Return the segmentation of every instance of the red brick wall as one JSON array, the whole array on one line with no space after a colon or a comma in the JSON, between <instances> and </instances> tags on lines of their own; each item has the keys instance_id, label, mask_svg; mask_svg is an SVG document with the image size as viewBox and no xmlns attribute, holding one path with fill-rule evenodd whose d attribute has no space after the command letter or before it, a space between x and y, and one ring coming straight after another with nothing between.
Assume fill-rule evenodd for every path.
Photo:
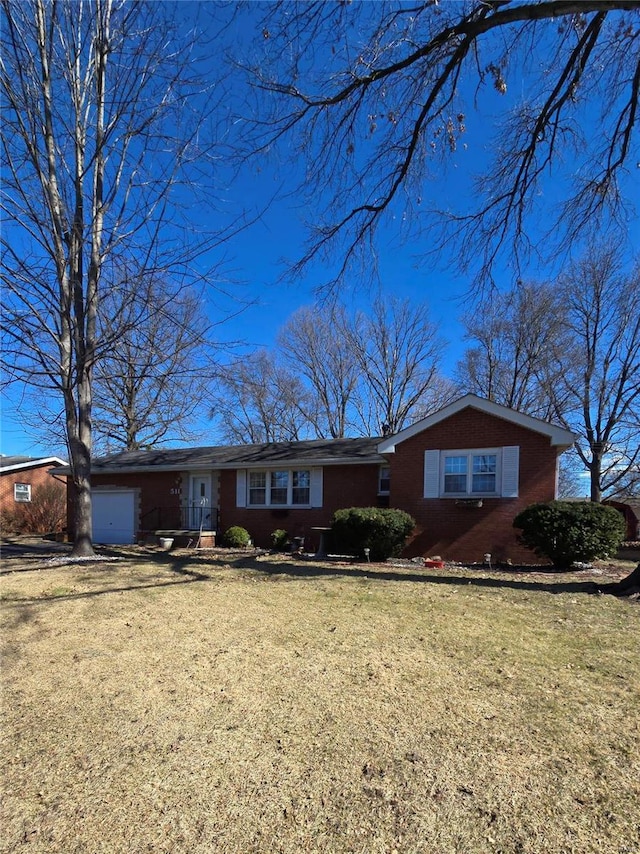
<instances>
[{"instance_id":1,"label":"red brick wall","mask_svg":"<svg viewBox=\"0 0 640 854\"><path fill-rule=\"evenodd\" d=\"M172 490L188 489L188 484L183 486L179 472L151 472L134 474L92 474L92 488L118 487L123 488L136 488L140 490L139 517L137 521L137 531L145 531L161 529L176 529L181 527L181 493L172 493Z\"/></svg>"},{"instance_id":2,"label":"red brick wall","mask_svg":"<svg viewBox=\"0 0 640 854\"><path fill-rule=\"evenodd\" d=\"M52 482L52 476L46 473L53 468L50 462L44 466L36 467L3 474L0 479L0 509L10 511L15 509L17 503L14 499L14 483L20 483L32 484L32 500L39 486ZM60 478L63 484L66 478Z\"/></svg>"},{"instance_id":3,"label":"red brick wall","mask_svg":"<svg viewBox=\"0 0 640 854\"><path fill-rule=\"evenodd\" d=\"M316 509L268 509L236 507L236 470L226 470L220 472L219 517L218 531L222 533L233 525L240 525L248 530L255 544L266 548L271 546L270 533L279 528L285 529L291 537L305 537L305 548L314 549L319 545L319 533L310 531L312 527L329 525L335 509L352 506L376 506L377 500L379 466L375 465L325 467L323 475L323 507ZM178 528L180 524L180 495L172 495L170 491L178 486L179 473L151 472L138 474L92 475L92 487L103 488L107 486L140 488L140 517L139 530L150 530L158 528ZM154 508L163 507L164 522L156 525ZM176 520L171 521L172 509ZM188 483L181 488L188 489Z\"/></svg>"},{"instance_id":4,"label":"red brick wall","mask_svg":"<svg viewBox=\"0 0 640 854\"><path fill-rule=\"evenodd\" d=\"M285 529L291 537L305 537L305 550L316 550L319 544L320 533L312 531L312 527L329 527L334 510L354 506L376 506L378 499L378 487L379 465L335 466L325 467L323 473L323 507L316 509L278 509L236 508L236 472L231 470L221 472L220 485L220 512L219 529L221 533L234 525L239 525L247 529L256 545L267 548L271 545L270 534L277 529Z\"/></svg>"},{"instance_id":5,"label":"red brick wall","mask_svg":"<svg viewBox=\"0 0 640 854\"><path fill-rule=\"evenodd\" d=\"M397 445L395 454L390 455L391 475L390 506L403 508L417 520L416 533L406 549L406 555L439 555L446 559L465 561L482 561L485 553L490 553L495 560L537 562L538 558L518 544L512 524L514 517L525 507L533 502L552 500L555 492L556 450L546 437L491 415L469 408ZM424 453L427 449L446 450L500 447L518 444L520 448L519 498L484 498L482 508L458 506L453 499L423 499Z\"/></svg>"},{"instance_id":6,"label":"red brick wall","mask_svg":"<svg viewBox=\"0 0 640 854\"><path fill-rule=\"evenodd\" d=\"M602 503L612 507L622 514L625 520L626 529L625 536L625 540L630 541L635 541L640 539L640 518L631 506L623 502L607 499Z\"/></svg>"}]
</instances>

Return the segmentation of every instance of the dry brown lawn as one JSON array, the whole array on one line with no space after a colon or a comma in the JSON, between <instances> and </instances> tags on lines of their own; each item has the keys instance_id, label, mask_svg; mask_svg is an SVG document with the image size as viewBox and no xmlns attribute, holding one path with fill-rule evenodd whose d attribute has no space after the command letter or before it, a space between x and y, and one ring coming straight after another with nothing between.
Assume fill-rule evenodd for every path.
<instances>
[{"instance_id":1,"label":"dry brown lawn","mask_svg":"<svg viewBox=\"0 0 640 854\"><path fill-rule=\"evenodd\" d=\"M173 852L286 852L431 853L578 854L637 854L640 850L640 606L594 592L589 572L568 575L337 565L228 553L119 549L116 562L53 566L41 554L6 556L1 584L3 629L2 852Z\"/></svg>"}]
</instances>

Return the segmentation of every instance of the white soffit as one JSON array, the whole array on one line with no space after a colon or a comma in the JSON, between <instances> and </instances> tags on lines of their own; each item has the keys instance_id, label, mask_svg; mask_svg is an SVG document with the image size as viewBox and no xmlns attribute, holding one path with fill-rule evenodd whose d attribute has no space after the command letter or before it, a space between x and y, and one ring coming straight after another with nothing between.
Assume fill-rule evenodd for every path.
<instances>
[{"instance_id":1,"label":"white soffit","mask_svg":"<svg viewBox=\"0 0 640 854\"><path fill-rule=\"evenodd\" d=\"M53 457L39 458L35 458L12 465L2 466L0 461L0 470L3 474L9 472L22 470L39 467L46 465L59 466L66 466L69 464L58 457L52 456Z\"/></svg>"}]
</instances>

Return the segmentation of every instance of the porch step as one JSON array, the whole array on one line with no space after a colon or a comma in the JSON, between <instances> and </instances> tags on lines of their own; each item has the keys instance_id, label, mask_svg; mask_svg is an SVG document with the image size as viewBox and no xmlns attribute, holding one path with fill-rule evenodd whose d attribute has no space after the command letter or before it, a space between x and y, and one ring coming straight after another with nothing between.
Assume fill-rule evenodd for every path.
<instances>
[{"instance_id":1,"label":"porch step","mask_svg":"<svg viewBox=\"0 0 640 854\"><path fill-rule=\"evenodd\" d=\"M201 534L200 529L163 529L154 531L149 539L158 544L159 544L161 539L166 540L174 540L171 548L190 547L195 547L199 542L200 548L210 548L215 546L216 531L210 530L203 530Z\"/></svg>"}]
</instances>

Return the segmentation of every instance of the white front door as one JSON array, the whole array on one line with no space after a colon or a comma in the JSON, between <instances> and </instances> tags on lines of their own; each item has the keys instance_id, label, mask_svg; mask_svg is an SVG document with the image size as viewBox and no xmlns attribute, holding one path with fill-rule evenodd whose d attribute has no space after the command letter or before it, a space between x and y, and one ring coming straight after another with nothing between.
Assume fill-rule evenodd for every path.
<instances>
[{"instance_id":1,"label":"white front door","mask_svg":"<svg viewBox=\"0 0 640 854\"><path fill-rule=\"evenodd\" d=\"M212 490L211 475L191 475L190 503L188 514L188 527L193 530L199 529L210 530L213 528L212 500Z\"/></svg>"}]
</instances>

